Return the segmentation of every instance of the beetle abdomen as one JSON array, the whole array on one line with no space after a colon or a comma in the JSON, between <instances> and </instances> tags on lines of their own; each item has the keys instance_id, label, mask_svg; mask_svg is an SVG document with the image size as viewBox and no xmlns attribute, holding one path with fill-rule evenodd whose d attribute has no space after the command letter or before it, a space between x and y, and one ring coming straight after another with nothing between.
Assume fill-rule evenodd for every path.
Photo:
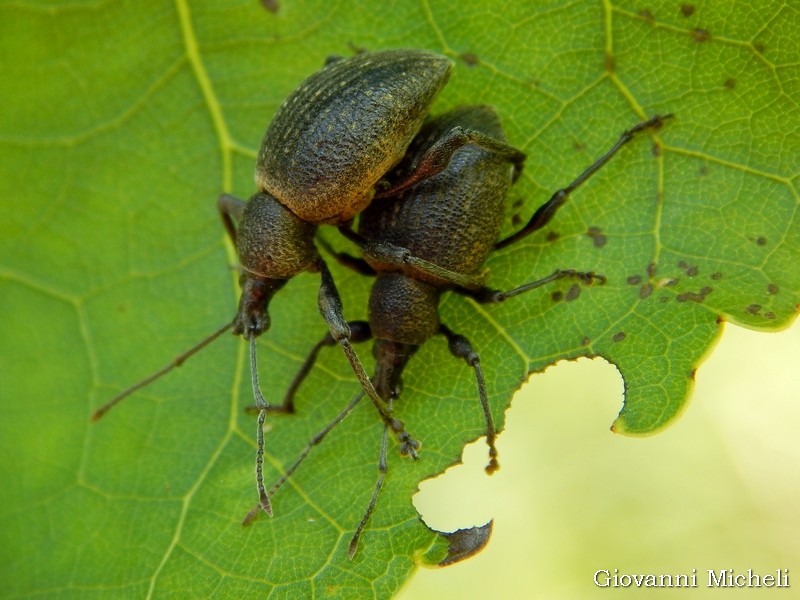
<instances>
[{"instance_id":1,"label":"beetle abdomen","mask_svg":"<svg viewBox=\"0 0 800 600\"><path fill-rule=\"evenodd\" d=\"M432 53L416 50L398 50L364 54L332 62L301 84L280 107L264 136L256 169L256 182L260 189L268 191L303 220L316 223L338 223L350 219L370 202L376 182L401 159L414 136L418 131L435 97L447 81L452 64L449 59Z\"/></svg>"}]
</instances>

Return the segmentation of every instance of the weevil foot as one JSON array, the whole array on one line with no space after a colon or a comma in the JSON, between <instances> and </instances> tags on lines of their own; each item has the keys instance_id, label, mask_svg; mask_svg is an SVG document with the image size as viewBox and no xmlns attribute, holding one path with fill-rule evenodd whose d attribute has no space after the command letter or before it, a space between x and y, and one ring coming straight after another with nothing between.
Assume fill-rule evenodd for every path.
<instances>
[{"instance_id":1,"label":"weevil foot","mask_svg":"<svg viewBox=\"0 0 800 600\"><path fill-rule=\"evenodd\" d=\"M409 456L414 460L418 460L418 452L421 447L421 443L410 436L407 432L404 432L397 437L400 443L400 454L403 456Z\"/></svg>"}]
</instances>

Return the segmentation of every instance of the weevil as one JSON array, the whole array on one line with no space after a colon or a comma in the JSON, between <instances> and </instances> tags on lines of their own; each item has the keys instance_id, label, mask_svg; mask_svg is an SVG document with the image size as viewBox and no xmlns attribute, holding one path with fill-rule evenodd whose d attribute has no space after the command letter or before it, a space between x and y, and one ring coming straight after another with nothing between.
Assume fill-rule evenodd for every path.
<instances>
[{"instance_id":1,"label":"weevil","mask_svg":"<svg viewBox=\"0 0 800 600\"><path fill-rule=\"evenodd\" d=\"M397 202L373 204L361 213L357 233L344 226L341 231L359 246L363 259L329 250L339 262L364 274L377 276L369 297L368 322L350 322L356 342L374 338L375 375L372 380L377 391L390 406L400 397L402 372L418 348L435 335L443 335L453 356L463 359L475 372L479 402L483 413L489 456L486 472L490 474L499 468L495 443L496 431L488 400L480 358L468 339L441 323L438 306L442 292L453 291L481 303L499 303L567 276L588 284L606 282L603 275L571 269L558 269L549 275L504 292L485 286L481 267L490 253L510 245L547 225L570 195L612 158L637 132L658 127L671 115L654 117L624 132L613 147L569 184L536 210L526 226L498 242L504 217L506 193L521 171L524 154L508 145L497 114L488 106L459 107L428 122L412 144L404 161L390 175L403 182L432 148L447 142L454 130L468 130L494 140L494 144L471 144L456 151L445 170L406 189ZM379 475L365 513L351 540L348 554L353 558L363 530L375 506L387 472L387 429L384 425L378 464ZM312 439L296 461L269 491L273 495L309 453L355 406L363 394L358 395L330 424ZM321 348L336 343L329 333L313 348L293 382L283 404L291 407L296 391L312 367Z\"/></svg>"},{"instance_id":2,"label":"weevil","mask_svg":"<svg viewBox=\"0 0 800 600\"><path fill-rule=\"evenodd\" d=\"M256 338L270 329L269 301L290 279L301 272L318 272L322 278L317 303L333 337L343 350L359 380L385 422L399 437L402 452L415 457L419 444L405 431L403 423L394 418L376 391L349 341L351 334L333 278L313 241L318 224L345 224L377 197L392 197L412 182L428 177L445 166L439 157L424 161L403 180L386 181L383 176L401 160L428 113L432 102L448 80L453 63L445 57L421 50L398 50L361 54L350 58L330 60L323 69L310 76L286 99L267 128L258 155L255 177L258 190L246 203L225 193L218 199L218 208L226 231L237 249L241 268L241 295L236 318L158 371L122 392L92 414L95 421L118 402L177 366L228 330L249 340L253 391L258 409L256 477L262 509L272 514L262 481L263 425L268 405L259 387L256 356Z\"/></svg>"}]
</instances>

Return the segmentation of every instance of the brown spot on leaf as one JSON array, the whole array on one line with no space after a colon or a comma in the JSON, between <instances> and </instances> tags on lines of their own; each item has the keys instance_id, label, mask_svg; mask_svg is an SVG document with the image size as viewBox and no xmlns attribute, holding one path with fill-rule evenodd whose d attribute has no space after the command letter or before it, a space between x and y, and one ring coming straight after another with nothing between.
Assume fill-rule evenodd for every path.
<instances>
[{"instance_id":1,"label":"brown spot on leaf","mask_svg":"<svg viewBox=\"0 0 800 600\"><path fill-rule=\"evenodd\" d=\"M680 269L685 270L688 266L688 264L684 261L682 260L678 262L678 266Z\"/></svg>"},{"instance_id":2,"label":"brown spot on leaf","mask_svg":"<svg viewBox=\"0 0 800 600\"><path fill-rule=\"evenodd\" d=\"M760 54L763 54L765 50L765 45L761 42L754 42L753 45L754 50Z\"/></svg>"},{"instance_id":3,"label":"brown spot on leaf","mask_svg":"<svg viewBox=\"0 0 800 600\"><path fill-rule=\"evenodd\" d=\"M653 286L649 283L642 286L639 291L639 295L640 299L645 299L651 295L653 291Z\"/></svg>"},{"instance_id":4,"label":"brown spot on leaf","mask_svg":"<svg viewBox=\"0 0 800 600\"><path fill-rule=\"evenodd\" d=\"M590 338L587 336L586 336L582 338L581 343L582 346L588 346L591 342Z\"/></svg>"},{"instance_id":5,"label":"brown spot on leaf","mask_svg":"<svg viewBox=\"0 0 800 600\"><path fill-rule=\"evenodd\" d=\"M480 58L476 54L468 52L460 54L460 58L467 66L472 67L476 66L480 64Z\"/></svg>"},{"instance_id":6,"label":"brown spot on leaf","mask_svg":"<svg viewBox=\"0 0 800 600\"><path fill-rule=\"evenodd\" d=\"M261 5L268 11L275 14L279 11L279 5L277 0L261 0Z\"/></svg>"},{"instance_id":7,"label":"brown spot on leaf","mask_svg":"<svg viewBox=\"0 0 800 600\"><path fill-rule=\"evenodd\" d=\"M755 239L755 243L759 246L765 246L767 243L767 239L763 236L759 236L759 237Z\"/></svg>"},{"instance_id":8,"label":"brown spot on leaf","mask_svg":"<svg viewBox=\"0 0 800 600\"><path fill-rule=\"evenodd\" d=\"M602 230L598 227L593 226L588 228L586 235L592 239L593 243L596 248L601 248L606 244L607 240L606 236L602 232Z\"/></svg>"},{"instance_id":9,"label":"brown spot on leaf","mask_svg":"<svg viewBox=\"0 0 800 600\"><path fill-rule=\"evenodd\" d=\"M684 292L676 296L676 302L683 302L690 301L698 303L702 303L705 299L713 290L711 287L704 287L698 292L694 292L690 291Z\"/></svg>"},{"instance_id":10,"label":"brown spot on leaf","mask_svg":"<svg viewBox=\"0 0 800 600\"><path fill-rule=\"evenodd\" d=\"M704 164L700 166L699 173L702 176L706 176L708 173L708 166Z\"/></svg>"},{"instance_id":11,"label":"brown spot on leaf","mask_svg":"<svg viewBox=\"0 0 800 600\"><path fill-rule=\"evenodd\" d=\"M649 278L655 277L654 276L656 272L656 264L654 263L650 263L647 267L647 273Z\"/></svg>"},{"instance_id":12,"label":"brown spot on leaf","mask_svg":"<svg viewBox=\"0 0 800 600\"><path fill-rule=\"evenodd\" d=\"M698 43L702 43L707 41L711 38L711 34L706 30L699 28L695 28L691 33L694 41Z\"/></svg>"},{"instance_id":13,"label":"brown spot on leaf","mask_svg":"<svg viewBox=\"0 0 800 600\"><path fill-rule=\"evenodd\" d=\"M610 73L614 72L615 68L615 60L614 56L610 54L606 54L605 59L605 67L606 71Z\"/></svg>"},{"instance_id":14,"label":"brown spot on leaf","mask_svg":"<svg viewBox=\"0 0 800 600\"><path fill-rule=\"evenodd\" d=\"M772 283L770 283L767 287L767 292L768 294L773 295L778 294L779 290L778 286Z\"/></svg>"},{"instance_id":15,"label":"brown spot on leaf","mask_svg":"<svg viewBox=\"0 0 800 600\"><path fill-rule=\"evenodd\" d=\"M660 144L654 143L651 147L651 154L655 157L660 157L662 153L662 149Z\"/></svg>"},{"instance_id":16,"label":"brown spot on leaf","mask_svg":"<svg viewBox=\"0 0 800 600\"><path fill-rule=\"evenodd\" d=\"M771 311L763 314L764 317L768 319L775 319L776 315L772 312Z\"/></svg>"},{"instance_id":17,"label":"brown spot on leaf","mask_svg":"<svg viewBox=\"0 0 800 600\"><path fill-rule=\"evenodd\" d=\"M558 290L551 293L551 298L554 302L558 302L562 300L564 295L562 291Z\"/></svg>"},{"instance_id":18,"label":"brown spot on leaf","mask_svg":"<svg viewBox=\"0 0 800 600\"><path fill-rule=\"evenodd\" d=\"M513 224L516 228L517 227L521 224L522 220L519 214L517 213L516 213L512 215L511 220L512 226Z\"/></svg>"},{"instance_id":19,"label":"brown spot on leaf","mask_svg":"<svg viewBox=\"0 0 800 600\"><path fill-rule=\"evenodd\" d=\"M652 21L656 20L655 19L654 14L648 9L641 9L638 14L641 18L645 20Z\"/></svg>"},{"instance_id":20,"label":"brown spot on leaf","mask_svg":"<svg viewBox=\"0 0 800 600\"><path fill-rule=\"evenodd\" d=\"M695 277L698 273L698 267L696 266L691 266L687 268L686 273L688 277Z\"/></svg>"},{"instance_id":21,"label":"brown spot on leaf","mask_svg":"<svg viewBox=\"0 0 800 600\"><path fill-rule=\"evenodd\" d=\"M626 280L629 285L638 285L641 281L641 276L637 275L632 275L626 278Z\"/></svg>"},{"instance_id":22,"label":"brown spot on leaf","mask_svg":"<svg viewBox=\"0 0 800 600\"><path fill-rule=\"evenodd\" d=\"M572 301L578 298L581 292L581 286L576 283L571 285L567 292L565 296L566 301Z\"/></svg>"},{"instance_id":23,"label":"brown spot on leaf","mask_svg":"<svg viewBox=\"0 0 800 600\"><path fill-rule=\"evenodd\" d=\"M688 17L695 13L695 8L693 5L689 4L682 4L680 8L681 13L684 17Z\"/></svg>"},{"instance_id":24,"label":"brown spot on leaf","mask_svg":"<svg viewBox=\"0 0 800 600\"><path fill-rule=\"evenodd\" d=\"M545 239L549 242L553 242L559 239L560 235L558 232L554 231L549 231Z\"/></svg>"},{"instance_id":25,"label":"brown spot on leaf","mask_svg":"<svg viewBox=\"0 0 800 600\"><path fill-rule=\"evenodd\" d=\"M754 304L756 303L748 305L745 309L745 313L746 312L753 315L758 314L761 309L762 308L760 304Z\"/></svg>"},{"instance_id":26,"label":"brown spot on leaf","mask_svg":"<svg viewBox=\"0 0 800 600\"><path fill-rule=\"evenodd\" d=\"M619 342L623 341L626 337L626 333L622 332L617 332L611 339L615 342Z\"/></svg>"},{"instance_id":27,"label":"brown spot on leaf","mask_svg":"<svg viewBox=\"0 0 800 600\"><path fill-rule=\"evenodd\" d=\"M695 379L697 371L696 367L695 369L692 369L689 373L689 378L693 380Z\"/></svg>"},{"instance_id":28,"label":"brown spot on leaf","mask_svg":"<svg viewBox=\"0 0 800 600\"><path fill-rule=\"evenodd\" d=\"M725 80L724 84L723 84L726 89L732 90L735 88L736 84L736 80L733 78L729 78Z\"/></svg>"},{"instance_id":29,"label":"brown spot on leaf","mask_svg":"<svg viewBox=\"0 0 800 600\"><path fill-rule=\"evenodd\" d=\"M659 302L661 303L665 303L669 301L669 296L665 295L661 295L659 298Z\"/></svg>"},{"instance_id":30,"label":"brown spot on leaf","mask_svg":"<svg viewBox=\"0 0 800 600\"><path fill-rule=\"evenodd\" d=\"M722 276L721 272L715 272L711 274L710 278L713 280L719 280L723 277Z\"/></svg>"}]
</instances>

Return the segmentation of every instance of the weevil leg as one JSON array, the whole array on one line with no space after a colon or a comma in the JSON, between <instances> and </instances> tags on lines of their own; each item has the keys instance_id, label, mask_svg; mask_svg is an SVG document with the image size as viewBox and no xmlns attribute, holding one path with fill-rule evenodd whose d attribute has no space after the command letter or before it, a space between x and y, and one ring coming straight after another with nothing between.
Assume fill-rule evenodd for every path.
<instances>
[{"instance_id":1,"label":"weevil leg","mask_svg":"<svg viewBox=\"0 0 800 600\"><path fill-rule=\"evenodd\" d=\"M671 113L663 116L657 115L646 121L640 123L623 133L615 144L602 156L585 170L569 185L555 192L548 201L539 207L525 226L518 231L495 244L495 249L499 249L514 243L545 226L553 217L558 210L567 200L571 194L611 160L621 148L634 138L637 134L648 129L656 129L661 127L664 121L672 117Z\"/></svg>"},{"instance_id":2,"label":"weevil leg","mask_svg":"<svg viewBox=\"0 0 800 600\"><path fill-rule=\"evenodd\" d=\"M218 199L217 206L224 226L234 246L237 247L236 234L236 227L233 220L240 221L246 205L246 202L234 196L227 194L222 194Z\"/></svg>"},{"instance_id":3,"label":"weevil leg","mask_svg":"<svg viewBox=\"0 0 800 600\"><path fill-rule=\"evenodd\" d=\"M499 469L498 454L495 445L496 429L489 405L484 376L480 363L480 357L465 336L455 333L444 325L440 325L439 333L446 337L449 349L452 355L463 360L474 369L477 383L479 399L484 415L486 427L486 442L489 448L489 462L485 468L487 474L492 474Z\"/></svg>"},{"instance_id":4,"label":"weevil leg","mask_svg":"<svg viewBox=\"0 0 800 600\"><path fill-rule=\"evenodd\" d=\"M417 272L440 279L454 286L469 289L481 289L483 282L483 277L479 275L467 275L450 270L415 256L408 249L384 242L369 240L349 228L339 227L340 232L346 237L358 245L363 255L379 262L412 269Z\"/></svg>"},{"instance_id":5,"label":"weevil leg","mask_svg":"<svg viewBox=\"0 0 800 600\"><path fill-rule=\"evenodd\" d=\"M348 545L348 556L351 561L355 556L362 533L376 505L379 494L383 486L388 470L387 460L388 432L388 427L384 426L382 435L380 452L378 466L378 477L375 485L367 508L355 532Z\"/></svg>"},{"instance_id":6,"label":"weevil leg","mask_svg":"<svg viewBox=\"0 0 800 600\"><path fill-rule=\"evenodd\" d=\"M369 276L376 276L376 271L362 258L358 258L346 253L337 251L325 240L317 235L316 241L323 249L337 261L337 263L362 275Z\"/></svg>"},{"instance_id":7,"label":"weevil leg","mask_svg":"<svg viewBox=\"0 0 800 600\"><path fill-rule=\"evenodd\" d=\"M498 303L512 297L542 286L556 280L568 277L578 279L587 284L597 283L604 284L606 280L605 276L589 272L583 272L570 269L558 270L546 277L504 292L484 286L482 275L467 275L449 270L414 256L408 249L381 242L375 242L366 239L353 231L340 229L348 238L358 244L363 254L375 260L401 267L411 267L415 272L438 278L450 284L453 290L463 295L471 297L481 303Z\"/></svg>"},{"instance_id":8,"label":"weevil leg","mask_svg":"<svg viewBox=\"0 0 800 600\"><path fill-rule=\"evenodd\" d=\"M422 181L436 175L444 170L448 165L453 154L462 147L468 144L474 144L480 147L494 152L514 165L513 181L516 181L521 173L526 156L524 153L506 143L495 139L481 132L456 126L441 137L429 148L424 153L411 168L409 173L401 180L390 185L386 188L377 190L374 198L382 198L394 196Z\"/></svg>"},{"instance_id":9,"label":"weevil leg","mask_svg":"<svg viewBox=\"0 0 800 600\"><path fill-rule=\"evenodd\" d=\"M278 406L271 406L267 408L268 412L286 413L290 414L295 412L294 401L297 391L313 367L322 348L335 346L337 343L329 332L318 342L314 346L293 379L287 391L282 404ZM371 339L371 330L367 321L349 321L348 325L351 332L350 339L351 343L361 343ZM258 407L247 407L246 411L251 412Z\"/></svg>"},{"instance_id":10,"label":"weevil leg","mask_svg":"<svg viewBox=\"0 0 800 600\"><path fill-rule=\"evenodd\" d=\"M321 284L318 298L319 310L329 327L332 337L342 348L348 360L362 387L371 400L381 416L385 424L392 429L401 445L401 454L410 456L414 459L418 458L417 451L420 447L420 443L407 432L403 423L391 415L384 400L380 398L355 351L350 341L351 331L343 316L343 309L340 297L330 272L324 260L320 258L317 263L317 268L321 275Z\"/></svg>"},{"instance_id":11,"label":"weevil leg","mask_svg":"<svg viewBox=\"0 0 800 600\"><path fill-rule=\"evenodd\" d=\"M552 282L565 278L572 278L577 279L586 284L591 285L596 282L602 285L606 283L606 277L602 275L591 272L584 272L568 269L563 270L557 270L545 277L522 285L507 291L502 291L484 287L476 290L472 290L463 288L453 290L459 293L472 298L480 303L500 303L510 298L543 286Z\"/></svg>"}]
</instances>

